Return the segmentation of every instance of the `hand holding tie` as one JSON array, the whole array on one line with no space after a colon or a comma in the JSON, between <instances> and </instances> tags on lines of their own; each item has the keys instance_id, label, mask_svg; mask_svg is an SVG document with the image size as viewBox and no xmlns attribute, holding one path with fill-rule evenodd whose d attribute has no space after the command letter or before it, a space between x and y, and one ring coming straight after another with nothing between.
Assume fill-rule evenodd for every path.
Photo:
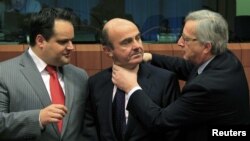
<instances>
[{"instance_id":1,"label":"hand holding tie","mask_svg":"<svg viewBox=\"0 0 250 141\"><path fill-rule=\"evenodd\" d=\"M51 104L40 111L40 121L43 126L44 126L51 123L56 123L63 119L63 118L67 113L67 109L64 105L58 104Z\"/></svg>"},{"instance_id":2,"label":"hand holding tie","mask_svg":"<svg viewBox=\"0 0 250 141\"><path fill-rule=\"evenodd\" d=\"M42 120L44 120L46 124L47 123L51 121L52 122L57 122L58 129L60 133L62 132L63 124L63 118L67 112L67 110L65 106L65 98L63 90L58 79L57 70L55 66L53 66L47 65L45 69L49 73L50 77L50 91L51 101L53 104L47 108L46 108L40 112L43 114L41 116L45 115L44 119L40 119L43 124ZM45 109L45 113L44 111Z\"/></svg>"}]
</instances>

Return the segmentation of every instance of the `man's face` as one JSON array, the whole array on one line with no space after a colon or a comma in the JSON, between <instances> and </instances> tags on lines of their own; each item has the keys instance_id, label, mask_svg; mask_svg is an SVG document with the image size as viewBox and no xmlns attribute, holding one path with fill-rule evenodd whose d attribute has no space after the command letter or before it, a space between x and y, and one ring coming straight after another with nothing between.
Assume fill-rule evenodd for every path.
<instances>
[{"instance_id":1,"label":"man's face","mask_svg":"<svg viewBox=\"0 0 250 141\"><path fill-rule=\"evenodd\" d=\"M134 24L130 23L123 23L125 24L120 24L111 28L110 29L108 35L109 33L109 38L114 48L112 51L111 49L109 53L111 53L114 63L120 66L127 68L133 68L142 62L143 56L143 52L144 52L142 43L139 30L138 29Z\"/></svg>"},{"instance_id":2,"label":"man's face","mask_svg":"<svg viewBox=\"0 0 250 141\"><path fill-rule=\"evenodd\" d=\"M197 23L194 21L187 21L184 26L182 36L179 38L178 43L178 44L183 50L184 51L183 56L184 59L190 61L195 64L200 64L202 62L203 58L203 52L204 48L203 44L199 42L195 34L196 33L196 29Z\"/></svg>"},{"instance_id":3,"label":"man's face","mask_svg":"<svg viewBox=\"0 0 250 141\"><path fill-rule=\"evenodd\" d=\"M73 26L70 22L62 20L57 20L55 21L54 30L54 35L47 41L45 41L45 44L42 52L43 60L45 60L46 63L57 66L61 66L70 62L70 58L71 54L74 49L74 47L72 43L72 39L74 38L74 30Z\"/></svg>"}]
</instances>

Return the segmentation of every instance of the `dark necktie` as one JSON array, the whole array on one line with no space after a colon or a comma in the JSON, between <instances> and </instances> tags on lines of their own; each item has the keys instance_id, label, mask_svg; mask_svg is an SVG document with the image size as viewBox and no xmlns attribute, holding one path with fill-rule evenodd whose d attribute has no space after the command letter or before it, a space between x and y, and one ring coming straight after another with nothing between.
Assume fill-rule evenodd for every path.
<instances>
[{"instance_id":1,"label":"dark necktie","mask_svg":"<svg viewBox=\"0 0 250 141\"><path fill-rule=\"evenodd\" d=\"M121 90L119 89L118 88L114 98L113 103L113 124L116 136L118 140L118 141L122 141L123 140L126 126L125 111L125 93Z\"/></svg>"},{"instance_id":2,"label":"dark necktie","mask_svg":"<svg viewBox=\"0 0 250 141\"><path fill-rule=\"evenodd\" d=\"M50 75L50 90L52 102L54 104L60 104L64 105L65 103L65 95L64 97L63 91L59 82L58 79L56 68L52 66L47 66L46 69ZM63 121L61 119L57 124L60 134L62 130Z\"/></svg>"}]
</instances>

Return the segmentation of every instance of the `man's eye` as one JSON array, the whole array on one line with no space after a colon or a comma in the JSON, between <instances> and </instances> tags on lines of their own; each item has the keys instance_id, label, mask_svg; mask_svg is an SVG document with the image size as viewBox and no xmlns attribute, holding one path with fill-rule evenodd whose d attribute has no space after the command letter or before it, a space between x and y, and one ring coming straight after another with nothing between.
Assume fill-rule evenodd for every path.
<instances>
[{"instance_id":1,"label":"man's eye","mask_svg":"<svg viewBox=\"0 0 250 141\"><path fill-rule=\"evenodd\" d=\"M128 44L130 42L127 40L122 42L124 44Z\"/></svg>"},{"instance_id":2,"label":"man's eye","mask_svg":"<svg viewBox=\"0 0 250 141\"><path fill-rule=\"evenodd\" d=\"M121 44L123 45L126 45L130 43L132 41L130 40L125 40L124 41L123 40Z\"/></svg>"},{"instance_id":3,"label":"man's eye","mask_svg":"<svg viewBox=\"0 0 250 141\"><path fill-rule=\"evenodd\" d=\"M57 43L61 45L67 44L68 42L68 40L58 40Z\"/></svg>"},{"instance_id":4,"label":"man's eye","mask_svg":"<svg viewBox=\"0 0 250 141\"><path fill-rule=\"evenodd\" d=\"M137 42L139 40L141 40L141 36L139 35L137 36L136 37Z\"/></svg>"},{"instance_id":5,"label":"man's eye","mask_svg":"<svg viewBox=\"0 0 250 141\"><path fill-rule=\"evenodd\" d=\"M136 41L141 41L141 37L140 37L136 39L138 40Z\"/></svg>"}]
</instances>

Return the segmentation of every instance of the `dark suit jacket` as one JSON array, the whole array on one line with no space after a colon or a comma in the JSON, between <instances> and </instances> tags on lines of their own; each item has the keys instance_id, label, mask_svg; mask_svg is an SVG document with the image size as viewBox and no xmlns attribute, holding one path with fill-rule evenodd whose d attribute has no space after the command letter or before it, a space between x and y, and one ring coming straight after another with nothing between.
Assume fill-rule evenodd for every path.
<instances>
[{"instance_id":1,"label":"dark suit jacket","mask_svg":"<svg viewBox=\"0 0 250 141\"><path fill-rule=\"evenodd\" d=\"M41 109L46 107L51 104L52 104L48 93L39 71L27 51L19 56L10 60L0 63L0 140L2 141L6 140L31 141L56 141L60 140L71 141L77 141L82 140L82 129L85 103L87 95L87 73L81 69L71 65L66 65L62 67L62 71L65 88L65 104L68 109L68 112L64 118L62 133L60 135L56 124L48 124L43 132L39 124L39 113Z\"/></svg>"},{"instance_id":2,"label":"dark suit jacket","mask_svg":"<svg viewBox=\"0 0 250 141\"><path fill-rule=\"evenodd\" d=\"M201 74L193 78L192 77L197 68L184 60L179 58L156 55L153 55L152 64L174 71L179 77L188 81L182 90L182 95L173 103L166 108L161 108L153 103L143 92L138 90L131 96L127 106L130 114L140 119L143 124L149 128L156 128L160 130L169 130L173 128L182 128L183 130L179 140L202 141L207 140L212 131L210 129L222 126L226 128L225 126L232 128L234 125L241 126L248 124L249 114L249 95L248 97L249 90L245 74L242 65L232 52L228 51L217 56L209 63Z\"/></svg>"},{"instance_id":3,"label":"dark suit jacket","mask_svg":"<svg viewBox=\"0 0 250 141\"><path fill-rule=\"evenodd\" d=\"M86 140L94 140L95 136L99 137L100 141L117 141L114 132L112 122L112 95L114 86L111 80L112 71L111 67L99 73L94 76L90 77L89 82L89 100L91 107L90 112L86 111L86 121L85 119L86 126L84 127ZM139 68L138 77L139 83L142 88L152 100L154 102L161 107L165 107L172 102L178 97L179 93L179 86L175 75L171 72L155 67L151 65L142 63ZM140 121L134 118L133 115L129 115L128 120L125 136L125 141L156 141L165 140L162 134L151 131L146 129L140 122ZM92 127L96 124L97 135L93 134L96 130ZM92 122L95 121L95 123Z\"/></svg>"}]
</instances>

